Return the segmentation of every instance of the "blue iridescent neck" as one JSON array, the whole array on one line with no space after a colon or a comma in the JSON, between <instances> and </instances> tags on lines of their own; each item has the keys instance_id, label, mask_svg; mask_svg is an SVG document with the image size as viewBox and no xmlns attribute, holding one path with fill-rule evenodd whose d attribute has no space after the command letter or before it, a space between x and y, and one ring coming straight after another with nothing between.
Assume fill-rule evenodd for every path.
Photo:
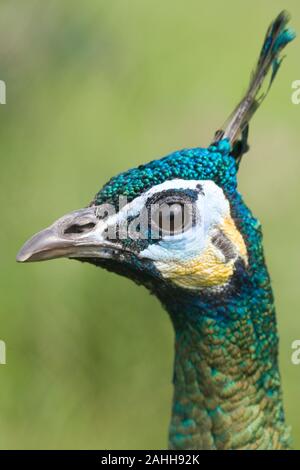
<instances>
[{"instance_id":1,"label":"blue iridescent neck","mask_svg":"<svg viewBox=\"0 0 300 470\"><path fill-rule=\"evenodd\" d=\"M289 433L285 425L278 365L278 340L274 305L269 276L264 260L260 225L243 203L238 193L231 200L232 212L248 245L249 265L247 269L242 262L237 263L231 286L222 293L191 293L178 289L161 291L159 296L170 315L175 331L175 351L173 412L170 427L170 449L280 449L289 447Z\"/></svg>"}]
</instances>

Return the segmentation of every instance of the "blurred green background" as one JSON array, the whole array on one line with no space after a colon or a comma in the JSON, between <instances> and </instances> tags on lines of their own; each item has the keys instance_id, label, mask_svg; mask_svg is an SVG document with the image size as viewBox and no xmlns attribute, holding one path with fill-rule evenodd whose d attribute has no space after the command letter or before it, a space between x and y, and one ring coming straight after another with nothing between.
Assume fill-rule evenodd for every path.
<instances>
[{"instance_id":1,"label":"blurred green background","mask_svg":"<svg viewBox=\"0 0 300 470\"><path fill-rule=\"evenodd\" d=\"M172 393L173 334L168 317L156 299L127 280L88 265L66 260L56 260L46 264L16 265L15 256L25 239L68 211L83 207L109 177L128 168L183 147L207 145L216 129L221 125L246 88L250 71L255 62L267 25L283 7L292 13L292 24L300 34L300 1L254 0L250 3L238 1L170 0L125 0L77 2L66 1L2 0L0 6L0 78L7 84L7 104L0 107L1 170L0 175L1 206L0 337L7 345L7 366L0 366L0 448L166 448ZM299 40L287 48L287 57L271 92L251 126L251 152L245 156L240 172L240 188L250 206L263 223L266 253L275 292L281 341L280 357L287 420L293 427L294 447L300 449L300 427L299 416L300 368L291 364L291 342L300 338L299 241L299 137L300 107L291 103L291 82L300 78Z\"/></svg>"}]
</instances>

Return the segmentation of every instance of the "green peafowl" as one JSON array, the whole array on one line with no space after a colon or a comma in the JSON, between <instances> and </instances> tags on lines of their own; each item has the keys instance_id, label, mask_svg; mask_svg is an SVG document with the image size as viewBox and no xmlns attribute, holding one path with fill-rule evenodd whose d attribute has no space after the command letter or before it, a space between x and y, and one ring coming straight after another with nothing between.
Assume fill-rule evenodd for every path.
<instances>
[{"instance_id":1,"label":"green peafowl","mask_svg":"<svg viewBox=\"0 0 300 470\"><path fill-rule=\"evenodd\" d=\"M277 73L282 60L280 53L296 34L286 26L290 18L286 12L281 12L268 29L259 58L246 94L207 148L184 149L113 177L96 195L88 207L67 214L26 242L16 258L19 262L36 261L64 257L85 261L126 276L147 288L157 296L169 314L175 331L174 394L169 435L169 448L177 449L288 449L290 445L290 432L285 422L278 359L278 339L274 303L270 281L263 254L261 225L245 204L237 189L237 174L241 158L248 149L248 122L265 97ZM262 84L268 74L270 78L269 85L262 92Z\"/></svg>"}]
</instances>

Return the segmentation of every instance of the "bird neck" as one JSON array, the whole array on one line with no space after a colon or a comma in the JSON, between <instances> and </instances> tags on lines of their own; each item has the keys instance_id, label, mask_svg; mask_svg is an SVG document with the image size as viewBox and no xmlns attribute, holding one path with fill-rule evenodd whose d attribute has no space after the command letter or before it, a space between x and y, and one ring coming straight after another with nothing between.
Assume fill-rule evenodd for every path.
<instances>
[{"instance_id":1,"label":"bird neck","mask_svg":"<svg viewBox=\"0 0 300 470\"><path fill-rule=\"evenodd\" d=\"M176 317L172 304L168 307L175 329L174 395L172 417L170 427L170 448L175 449L272 449L289 448L289 436L285 425L280 384L280 377L277 361L277 335L273 328L266 330L263 324L256 324L250 317L250 312L241 317L238 305L233 305L215 315L206 315L196 302L192 305L188 303L180 307L182 315L178 313L178 302L176 302ZM274 316L274 310L261 312L262 317Z\"/></svg>"},{"instance_id":2,"label":"bird neck","mask_svg":"<svg viewBox=\"0 0 300 470\"><path fill-rule=\"evenodd\" d=\"M247 244L249 261L247 269L242 261L237 263L230 287L222 292L208 293L189 293L185 290L173 289L168 288L160 291L159 296L170 315L175 331L174 393L172 416L170 427L170 448L177 449L283 449L288 448L290 443L289 430L285 424L278 359L278 339L274 304L270 280L264 259L260 225L243 203L241 198L238 194L232 202L232 212L237 221L241 221L239 228Z\"/></svg>"}]
</instances>

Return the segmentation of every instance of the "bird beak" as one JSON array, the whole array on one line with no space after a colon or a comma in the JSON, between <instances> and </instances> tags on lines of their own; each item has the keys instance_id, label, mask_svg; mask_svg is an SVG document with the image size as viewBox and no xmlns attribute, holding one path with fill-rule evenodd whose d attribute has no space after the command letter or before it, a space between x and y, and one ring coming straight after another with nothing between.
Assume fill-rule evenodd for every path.
<instances>
[{"instance_id":1,"label":"bird beak","mask_svg":"<svg viewBox=\"0 0 300 470\"><path fill-rule=\"evenodd\" d=\"M96 206L92 206L87 208L72 212L60 218L47 228L37 233L25 243L19 252L16 258L18 262L27 262L47 260L63 257L72 258L111 258L120 247L116 242L109 241L105 235L105 230L107 223L97 217Z\"/></svg>"}]
</instances>

